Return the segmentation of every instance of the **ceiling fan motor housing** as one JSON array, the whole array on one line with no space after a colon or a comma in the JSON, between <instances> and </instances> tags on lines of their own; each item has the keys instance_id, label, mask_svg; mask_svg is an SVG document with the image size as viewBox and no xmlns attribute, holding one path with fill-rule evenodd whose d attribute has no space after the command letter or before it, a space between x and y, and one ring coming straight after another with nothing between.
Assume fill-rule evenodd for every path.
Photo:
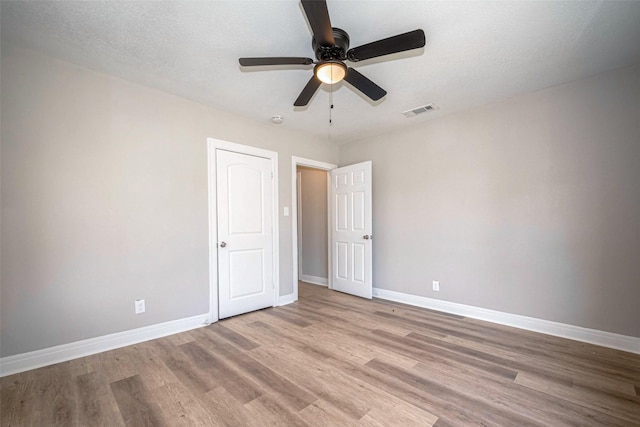
<instances>
[{"instance_id":1,"label":"ceiling fan motor housing","mask_svg":"<svg viewBox=\"0 0 640 427\"><path fill-rule=\"evenodd\" d=\"M340 28L332 27L332 31L335 45L331 46L325 46L319 45L314 37L312 40L312 48L316 54L316 58L320 61L335 60L346 60L346 54L348 50L350 40L348 34Z\"/></svg>"}]
</instances>

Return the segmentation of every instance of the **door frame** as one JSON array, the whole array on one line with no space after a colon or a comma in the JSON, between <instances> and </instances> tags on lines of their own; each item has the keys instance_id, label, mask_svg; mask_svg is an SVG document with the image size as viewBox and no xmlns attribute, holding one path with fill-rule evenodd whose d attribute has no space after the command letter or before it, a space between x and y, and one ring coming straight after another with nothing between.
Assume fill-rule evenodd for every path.
<instances>
[{"instance_id":1,"label":"door frame","mask_svg":"<svg viewBox=\"0 0 640 427\"><path fill-rule=\"evenodd\" d=\"M273 178L271 182L272 188L272 206L273 212L272 216L273 244L273 275L274 287L273 306L277 306L280 292L279 279L279 228L278 181L278 153L273 151L211 138L207 138L208 184L209 253L209 292L210 296L209 307L210 323L219 320L218 260L217 233L217 193L216 170L216 150L224 150L242 154L250 155L269 159L271 162Z\"/></svg>"},{"instance_id":2,"label":"door frame","mask_svg":"<svg viewBox=\"0 0 640 427\"><path fill-rule=\"evenodd\" d=\"M298 301L298 277L299 273L298 268L298 208L297 185L297 166L304 166L326 171L337 168L337 165L300 157L292 156L291 171L292 193L292 218L291 222L292 226L292 255L293 277L293 301ZM329 220L327 225L328 243L328 288L332 290L332 257L330 227L330 222ZM329 201L330 175L327 172L327 209L328 211Z\"/></svg>"},{"instance_id":3,"label":"door frame","mask_svg":"<svg viewBox=\"0 0 640 427\"><path fill-rule=\"evenodd\" d=\"M302 171L296 171L296 185L297 189L296 194L296 200L292 200L292 209L296 209L296 216L292 219L293 223L297 225L296 228L297 232L298 232L296 241L297 243L298 256L297 271L298 281L300 281L300 277L302 268L302 260L300 254L300 247L303 239L302 232L302 208L301 203L297 203L302 199ZM293 273L296 273L295 269Z\"/></svg>"}]
</instances>

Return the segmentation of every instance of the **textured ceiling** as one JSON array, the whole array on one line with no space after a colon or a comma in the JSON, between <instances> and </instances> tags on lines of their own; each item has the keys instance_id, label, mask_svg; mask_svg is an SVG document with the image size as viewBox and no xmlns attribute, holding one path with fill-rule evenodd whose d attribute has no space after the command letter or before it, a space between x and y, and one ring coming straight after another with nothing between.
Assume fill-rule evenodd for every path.
<instances>
[{"instance_id":1,"label":"textured ceiling","mask_svg":"<svg viewBox=\"0 0 640 427\"><path fill-rule=\"evenodd\" d=\"M374 103L343 82L333 86L333 125L329 125L330 86L324 84L306 108L294 108L292 104L312 74L312 66L240 68L238 57L265 56L312 56L311 33L299 1L169 1L13 2L1 1L1 39L78 64L264 122L274 115L284 115L284 125L342 143L421 122L432 118L605 71L640 63L640 1L517 2L505 1L353 1L327 0L332 25L348 31L352 47L422 27L428 37L425 48L350 65L387 90L388 96ZM401 116L401 112L433 101L441 110L412 118Z\"/></svg>"}]
</instances>

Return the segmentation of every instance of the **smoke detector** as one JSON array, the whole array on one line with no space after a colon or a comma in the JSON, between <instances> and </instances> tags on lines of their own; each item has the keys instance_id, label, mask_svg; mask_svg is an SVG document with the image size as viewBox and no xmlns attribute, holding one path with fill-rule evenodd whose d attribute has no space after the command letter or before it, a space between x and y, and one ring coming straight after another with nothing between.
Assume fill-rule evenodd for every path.
<instances>
[{"instance_id":1,"label":"smoke detector","mask_svg":"<svg viewBox=\"0 0 640 427\"><path fill-rule=\"evenodd\" d=\"M436 110L438 110L438 108L435 104L431 103L429 104L413 108L402 112L403 115L408 118L413 117L420 114Z\"/></svg>"},{"instance_id":2,"label":"smoke detector","mask_svg":"<svg viewBox=\"0 0 640 427\"><path fill-rule=\"evenodd\" d=\"M275 124L279 124L283 123L284 119L282 116L278 115L275 115L271 117L271 122Z\"/></svg>"}]
</instances>

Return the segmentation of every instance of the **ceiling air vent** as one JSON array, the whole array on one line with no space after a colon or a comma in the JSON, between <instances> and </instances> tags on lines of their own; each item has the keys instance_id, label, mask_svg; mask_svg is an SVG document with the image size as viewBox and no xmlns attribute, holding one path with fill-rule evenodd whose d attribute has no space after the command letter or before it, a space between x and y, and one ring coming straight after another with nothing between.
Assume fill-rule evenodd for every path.
<instances>
[{"instance_id":1,"label":"ceiling air vent","mask_svg":"<svg viewBox=\"0 0 640 427\"><path fill-rule=\"evenodd\" d=\"M402 112L403 115L408 118L411 117L424 113L436 110L439 108L434 104L432 103L422 106L418 107Z\"/></svg>"}]
</instances>

